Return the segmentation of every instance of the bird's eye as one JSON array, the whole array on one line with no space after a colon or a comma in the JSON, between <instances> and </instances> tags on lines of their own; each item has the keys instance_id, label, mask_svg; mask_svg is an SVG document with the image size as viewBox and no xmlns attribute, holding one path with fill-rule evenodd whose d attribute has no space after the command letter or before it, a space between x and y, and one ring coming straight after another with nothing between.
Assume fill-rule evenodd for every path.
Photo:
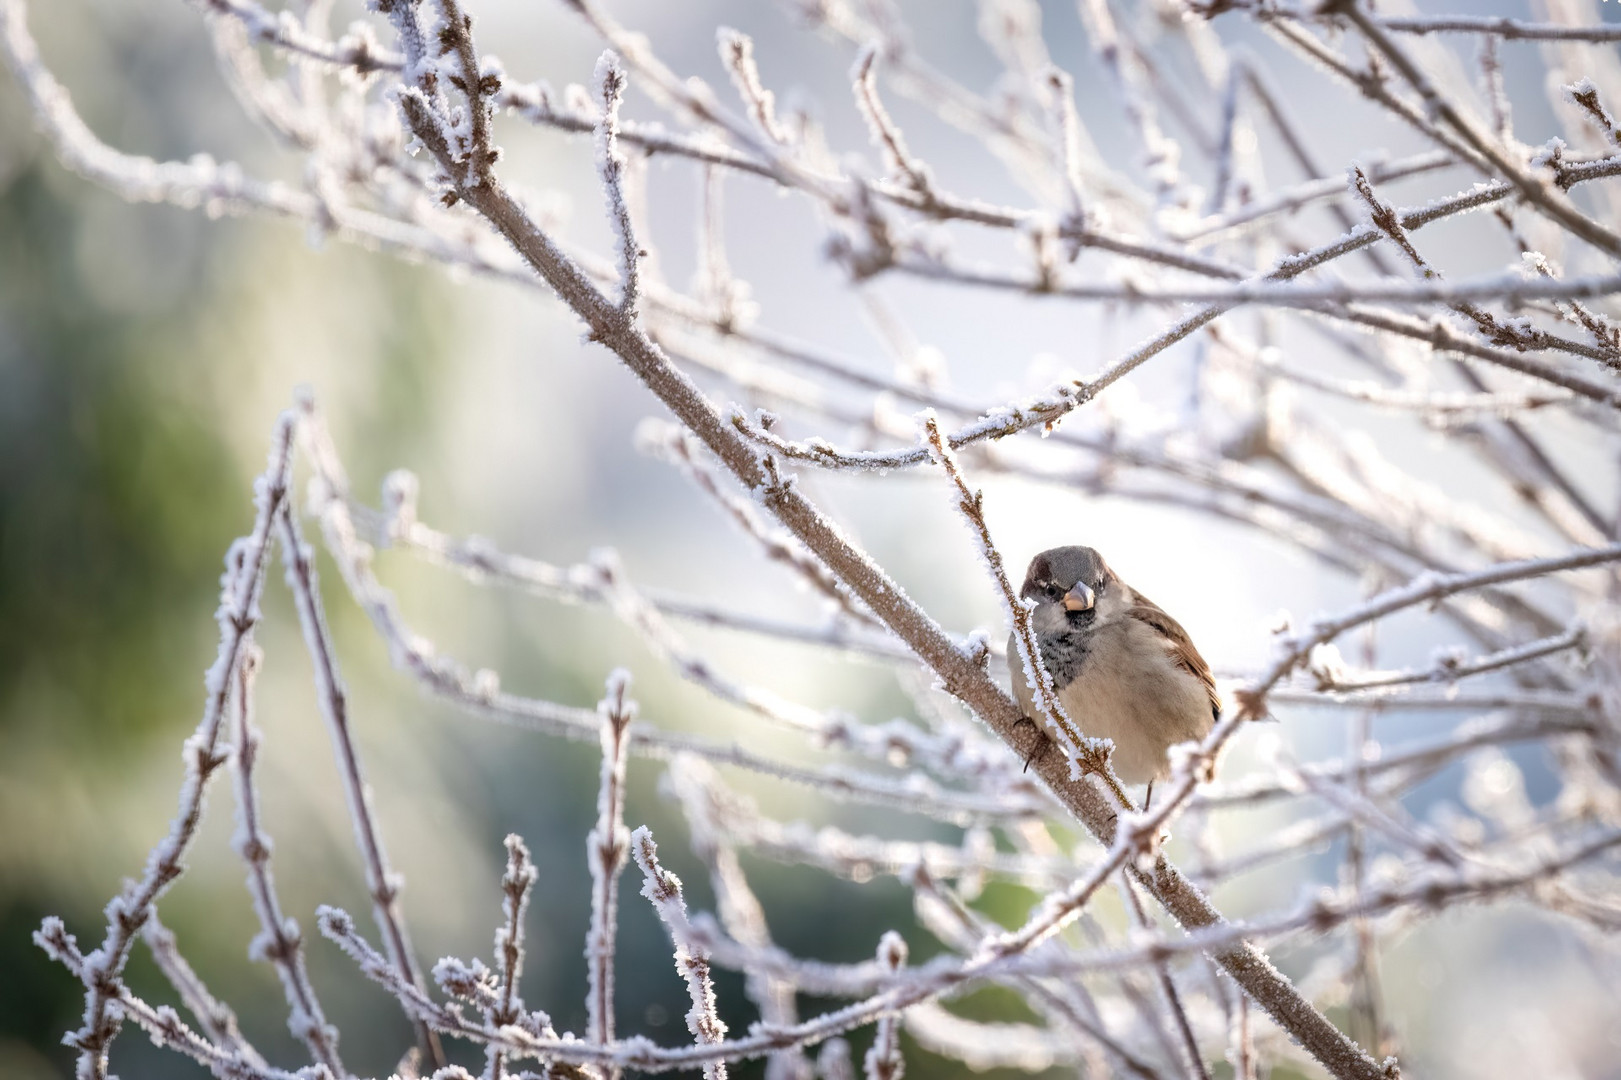
<instances>
[{"instance_id":1,"label":"bird's eye","mask_svg":"<svg viewBox=\"0 0 1621 1080\"><path fill-rule=\"evenodd\" d=\"M1044 591L1046 596L1050 599L1056 599L1062 595L1064 591L1055 583L1048 583L1045 587Z\"/></svg>"}]
</instances>

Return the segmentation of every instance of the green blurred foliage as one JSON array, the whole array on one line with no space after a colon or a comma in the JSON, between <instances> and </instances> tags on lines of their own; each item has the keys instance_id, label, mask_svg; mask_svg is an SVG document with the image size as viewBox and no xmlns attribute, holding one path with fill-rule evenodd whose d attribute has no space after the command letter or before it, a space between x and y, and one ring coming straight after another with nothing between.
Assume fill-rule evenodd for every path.
<instances>
[{"instance_id":1,"label":"green blurred foliage","mask_svg":"<svg viewBox=\"0 0 1621 1080\"><path fill-rule=\"evenodd\" d=\"M88 304L67 237L74 233L72 210L39 176L42 161L15 179L0 199L0 244L11 267L0 303L11 353L5 369L8 420L0 434L0 612L0 677L12 695L68 699L86 722L63 726L81 750L114 751L121 740L141 738L184 702L162 685L142 685L139 673L162 669L192 649L196 607L207 604L213 586L196 568L220 560L219 538L241 518L240 481L217 432L182 398L190 357L175 341L209 298L205 287L171 310L136 316L112 314ZM0 718L9 739L29 720L9 707Z\"/></svg>"},{"instance_id":2,"label":"green blurred foliage","mask_svg":"<svg viewBox=\"0 0 1621 1080\"><path fill-rule=\"evenodd\" d=\"M23 1075L43 1062L72 1071L60 1034L78 1023L79 993L33 946L29 936L45 913L64 915L87 948L99 939L102 905L159 835L163 818L120 812L131 801L172 807L179 741L194 727L202 698L200 677L215 649L218 574L226 547L251 521L251 478L261 469L269 417L290 398L292 380L276 371L259 385L268 350L253 336L277 289L261 275L292 252L396 316L348 330L365 348L350 360L367 389L341 420L357 436L354 466L371 476L431 432L432 407L442 363L444 310L423 302L428 272L345 251L322 262L295 232L268 223L217 222L171 207L133 206L65 172L33 133L8 79L0 92L0 413L0 876L0 1028L0 1074ZM91 118L127 140L183 152L192 138L223 133L200 118L231 107L196 94L212 77L193 16L183 11L185 35L166 46L153 28L106 21L110 71L72 87ZM240 968L247 928L226 920L230 933L199 934L200 964ZM258 970L238 984L275 1011L282 1007L273 976ZM75 13L36 9L32 21L41 38L74 25ZM175 921L217 906L218 896L175 893ZM238 127L216 151L251 154L259 133ZM143 1051L133 1048L124 1075L145 1073ZM252 921L238 883L230 882L242 917ZM276 1021L268 1038L286 1040L285 1026ZM313 323L331 314L318 308L303 316ZM109 93L122 82L139 93Z\"/></svg>"},{"instance_id":3,"label":"green blurred foliage","mask_svg":"<svg viewBox=\"0 0 1621 1080\"><path fill-rule=\"evenodd\" d=\"M202 264L196 262L191 285L170 309L136 314L113 313L90 303L73 243L80 209L41 174L56 164L37 158L0 193L0 250L5 262L0 299L5 351L0 383L0 618L0 773L8 819L32 798L37 823L52 820L49 777L105 771L196 708L197 678L175 680L162 674L195 667L217 585L198 569L220 565L221 537L230 535L242 515L241 478L207 416L186 405L187 352L176 345L210 300ZM30 857L37 843L14 843L9 827L0 862L0 970L39 976L5 980L11 990L27 990L24 1005L0 1008L0 1034L50 1048L78 1011L72 985L44 970L28 936L42 910L96 912L98 900L56 894ZM71 849L75 836L58 835L48 841Z\"/></svg>"}]
</instances>

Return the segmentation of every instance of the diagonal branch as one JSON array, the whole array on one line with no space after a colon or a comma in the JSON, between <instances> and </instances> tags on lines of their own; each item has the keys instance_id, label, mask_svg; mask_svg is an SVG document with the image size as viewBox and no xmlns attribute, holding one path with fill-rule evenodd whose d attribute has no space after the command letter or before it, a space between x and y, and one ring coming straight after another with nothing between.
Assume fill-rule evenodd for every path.
<instances>
[{"instance_id":1,"label":"diagonal branch","mask_svg":"<svg viewBox=\"0 0 1621 1080\"><path fill-rule=\"evenodd\" d=\"M1369 14L1358 0L1340 0L1332 8L1349 20L1407 81L1419 95L1429 112L1450 127L1477 153L1488 161L1533 206L1569 232L1614 258L1621 258L1621 236L1579 211L1557 189L1511 160L1502 144L1445 96L1380 22Z\"/></svg>"},{"instance_id":2,"label":"diagonal branch","mask_svg":"<svg viewBox=\"0 0 1621 1080\"><path fill-rule=\"evenodd\" d=\"M955 456L945 441L932 410L923 413L923 443L932 458L944 471L957 491L956 507L973 535L982 559L995 584L1012 631L1011 638L1025 678L1049 728L1057 731L1065 738L1065 750L1073 756L1072 773L1077 779L1086 774L1096 775L1106 784L1122 809L1132 805L1109 766L1110 747L1106 741L1083 736L1059 699L1051 676L1046 667L1030 617L1031 607L1016 593L1008 577L1002 557L991 537L983 514L983 492L970 489Z\"/></svg>"},{"instance_id":3,"label":"diagonal branch","mask_svg":"<svg viewBox=\"0 0 1621 1080\"><path fill-rule=\"evenodd\" d=\"M263 827L254 770L262 736L254 722L254 689L261 651L254 645L238 671L234 710L234 772L238 811L238 826L232 845L248 867L247 885L261 928L249 946L249 956L273 964L282 984L289 1011L288 1024L313 1057L337 1077L349 1076L338 1057L338 1031L329 1023L307 974L301 933L297 922L284 914L270 869L272 842Z\"/></svg>"},{"instance_id":4,"label":"diagonal branch","mask_svg":"<svg viewBox=\"0 0 1621 1080\"><path fill-rule=\"evenodd\" d=\"M1021 711L978 662L961 651L939 625L916 605L890 576L798 491L791 477L783 477L772 458L762 456L632 320L619 309L532 219L493 174L476 187L459 188L459 195L488 220L589 328L593 338L614 353L717 457L740 482L835 574L936 673L945 688L975 711L1010 746L1019 747ZM1225 946L1216 958L1292 1036L1337 1077L1383 1080L1384 1071L1321 1014L1253 946L1242 942ZM1071 779L1067 765L1048 759L1031 765L1066 805L1103 843L1114 843L1117 814L1093 787ZM1151 891L1185 927L1204 927L1222 922L1218 911L1160 855L1148 880ZM449 166L449 147L425 96L401 95L406 123L432 154Z\"/></svg>"},{"instance_id":5,"label":"diagonal branch","mask_svg":"<svg viewBox=\"0 0 1621 1080\"><path fill-rule=\"evenodd\" d=\"M285 511L293 453L294 415L285 412L278 418L267 468L255 485L256 519L252 533L234 543L227 555L216 619L220 629L219 652L204 679L207 693L203 715L194 734L186 742L183 755L186 765L177 814L168 834L151 851L141 880L128 883L122 893L107 905L108 925L102 945L86 957L78 972L86 988L84 1024L64 1040L79 1051L76 1067L78 1080L105 1080L108 1074L107 1051L121 1024L115 1002L125 992L120 979L136 936L153 911L156 901L182 873L182 861L200 827L208 782L228 758L219 746L229 701L241 667L251 648L269 559L270 529Z\"/></svg>"},{"instance_id":6,"label":"diagonal branch","mask_svg":"<svg viewBox=\"0 0 1621 1080\"><path fill-rule=\"evenodd\" d=\"M399 899L404 879L391 867L371 801L371 789L365 781L349 717L348 700L320 596L312 549L305 543L290 504L282 509L279 520L287 584L292 591L315 674L318 702L330 735L364 868L375 919L382 931L390 960L404 979L420 987L422 983ZM425 1058L437 1069L445 1064L444 1053L436 1034L419 1020L416 1024L417 1040Z\"/></svg>"}]
</instances>

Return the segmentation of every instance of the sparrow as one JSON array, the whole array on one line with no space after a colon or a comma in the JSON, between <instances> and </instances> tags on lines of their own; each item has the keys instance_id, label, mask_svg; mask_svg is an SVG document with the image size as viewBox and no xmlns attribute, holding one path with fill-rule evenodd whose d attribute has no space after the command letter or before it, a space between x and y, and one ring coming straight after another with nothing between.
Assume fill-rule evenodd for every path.
<instances>
[{"instance_id":1,"label":"sparrow","mask_svg":"<svg viewBox=\"0 0 1621 1080\"><path fill-rule=\"evenodd\" d=\"M1211 670L1180 623L1117 577L1099 553L1083 545L1047 549L1031 560L1020 596L1035 603L1029 615L1043 664L1052 677L1058 699L1083 735L1113 739L1112 766L1121 780L1127 784L1147 783L1146 808L1154 780L1168 776L1168 747L1181 742L1202 740L1221 716L1221 704ZM1007 652L1013 692L1026 716L1035 722L1040 713L1011 635Z\"/></svg>"}]
</instances>

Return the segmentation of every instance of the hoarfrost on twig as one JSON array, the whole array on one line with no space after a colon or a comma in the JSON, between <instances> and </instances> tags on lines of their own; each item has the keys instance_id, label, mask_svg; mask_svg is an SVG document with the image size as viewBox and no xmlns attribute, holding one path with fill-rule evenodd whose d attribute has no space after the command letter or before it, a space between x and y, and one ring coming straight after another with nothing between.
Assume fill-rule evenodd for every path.
<instances>
[{"instance_id":1,"label":"hoarfrost on twig","mask_svg":"<svg viewBox=\"0 0 1621 1080\"><path fill-rule=\"evenodd\" d=\"M766 1056L771 1080L852 1080L847 1031L875 1026L868 1077L901 1076L899 1030L968 1063L1202 1075L1217 1032L1238 1077L1284 1062L1366 1080L1394 1077L1392 1017L1375 972L1384 938L1458 905L1510 899L1583 930L1621 927L1612 881L1621 805L1614 485L1581 454L1621 432L1614 179L1621 176L1617 73L1599 54L1615 28L1491 15L1386 16L1359 2L1298 11L1246 3L1194 5L1179 21L1150 20L1111 0L1084 0L1079 15L1138 155L1135 167L1106 160L1087 132L1095 107L1053 63L1035 3L983 3L978 28L1002 70L986 94L932 64L892 3L800 3L804 21L857 50L851 89L886 175L869 177L811 111L779 102L747 36L725 29L716 36L741 112L590 0L568 1L605 46L590 90L517 80L477 49L465 0L386 3L337 36L320 13L231 0L209 4L214 46L240 103L307 177L301 185L257 179L229 160L163 161L117 150L86 125L28 33L22 0L0 0L0 47L36 122L68 167L129 199L292 221L309 233L489 276L559 300L665 407L673 422L641 429L642 447L678 466L750 542L825 604L824 621L799 623L705 596L642 588L607 549L569 567L438 532L417 519L414 478L391 474L378 512L353 504L336 445L309 400L277 423L252 531L228 553L203 717L185 747L177 816L136 880L109 904L102 945L86 954L49 918L34 940L85 987L84 1024L70 1035L81 1080L105 1080L109 1046L126 1021L220 1076L267 1080L345 1076L297 931L275 892L255 766L254 639L272 531L282 549L381 939L374 949L347 914L323 908L316 925L405 1011L435 1077L467 1080L439 1057L439 1033L483 1046L486 1079L607 1080L622 1072L701 1068L717 1080L731 1062ZM1234 708L1200 745L1179 749L1172 779L1143 814L1075 772L1109 776L1106 748L1081 738L1056 701L965 465L978 476L1162 508L1192 537L1221 522L1362 583L1362 599L1280 631L1267 662L1232 671ZM509 836L492 962L444 958L433 968L444 1002L423 987L361 762L319 581L289 491L295 437L313 472L309 505L342 579L402 673L461 711L601 746L597 814L588 839L587 1032L561 1035L521 997L526 908L538 877L523 841ZM790 751L666 727L663 701L638 718L617 672L600 706L512 694L493 670L467 671L406 619L375 558L383 546L548 598L602 605L663 664L707 695L800 739ZM804 464L882 486L886 471L940 467L1011 625L1011 652L1066 755L1030 755L1028 720L992 677L1001 639L946 631L791 471ZM191 854L211 773L229 761L237 778L239 851L260 925L252 953L277 966L292 1028L316 1064L293 1075L265 1062L188 963L154 907ZM883 291L892 279L1005 301L1094 306L1160 320L1135 345L1091 359L1090 378L1008 366L999 401L953 390ZM817 216L835 272L856 279L893 357L848 356L771 330L732 274L719 208L722 183L766 185ZM948 952L911 967L893 931L873 959L838 964L779 946L744 866L755 858L903 885ZM904 680L918 715L879 723L793 700L678 634L671 619L835 650ZM689 990L692 1043L669 1047L617 1031L612 986L636 960L617 955L617 882L627 851L636 858ZM607 256L591 252L506 175L493 128L515 121L590 141L611 229ZM1228 46L1224 10L1359 94L1376 123L1418 151L1344 168L1350 151L1304 129L1259 54ZM665 772L714 889L717 912L693 912L644 830L625 832L626 760L633 751ZM658 156L702 185L699 274L692 296L667 285L645 257L643 157ZM1346 755L1301 758L1262 737L1257 771L1208 783L1211 764L1248 718L1274 712L1347 725ZM1206 899L1215 888L1262 867L1307 863L1343 837L1325 883L1232 924ZM725 765L882 813L842 827L769 816L716 768ZM1006 164L1026 205L964 191L929 127L937 121ZM986 983L1011 989L1043 1023L999 1029L945 1010L945 996ZM1518 100L1501 52L1540 41L1557 133ZM1444 626L1416 645L1347 661L1345 634L1428 614ZM1452 486L1382 437L1397 426L1472 464L1491 484ZM197 1023L135 995L122 975L139 936ZM1194 353L1174 407L1130 408L1126 378ZM721 1021L710 966L740 969L762 1021L738 1036ZM1239 807L1285 807L1294 820L1224 851L1210 820ZM992 880L1031 888L1037 902L1012 930L967 905ZM1476 47L1485 109L1440 72L1442 34ZM1515 257L1449 277L1443 222ZM1279 975L1260 947L1311 938L1325 962L1298 986ZM1121 878L1136 928L1120 937L1087 917L1098 889ZM1457 799L1422 821L1410 796L1450 769ZM1155 843L1179 819L1194 851L1180 870ZM1431 725L1420 738L1385 736L1375 717L1396 711ZM621 116L629 72L661 118ZM1446 193L1398 207L1385 190L1409 179ZM1522 747L1549 763L1557 795L1530 784ZM898 813L930 819L930 838L889 830ZM850 1002L801 1019L806 994ZM902 100L923 161L885 104ZM1349 1002L1352 1040L1323 1011ZM1183 958L1232 979L1212 989ZM1017 1053L971 1045L1017 1037ZM1161 928L1144 895L1180 924Z\"/></svg>"}]
</instances>

